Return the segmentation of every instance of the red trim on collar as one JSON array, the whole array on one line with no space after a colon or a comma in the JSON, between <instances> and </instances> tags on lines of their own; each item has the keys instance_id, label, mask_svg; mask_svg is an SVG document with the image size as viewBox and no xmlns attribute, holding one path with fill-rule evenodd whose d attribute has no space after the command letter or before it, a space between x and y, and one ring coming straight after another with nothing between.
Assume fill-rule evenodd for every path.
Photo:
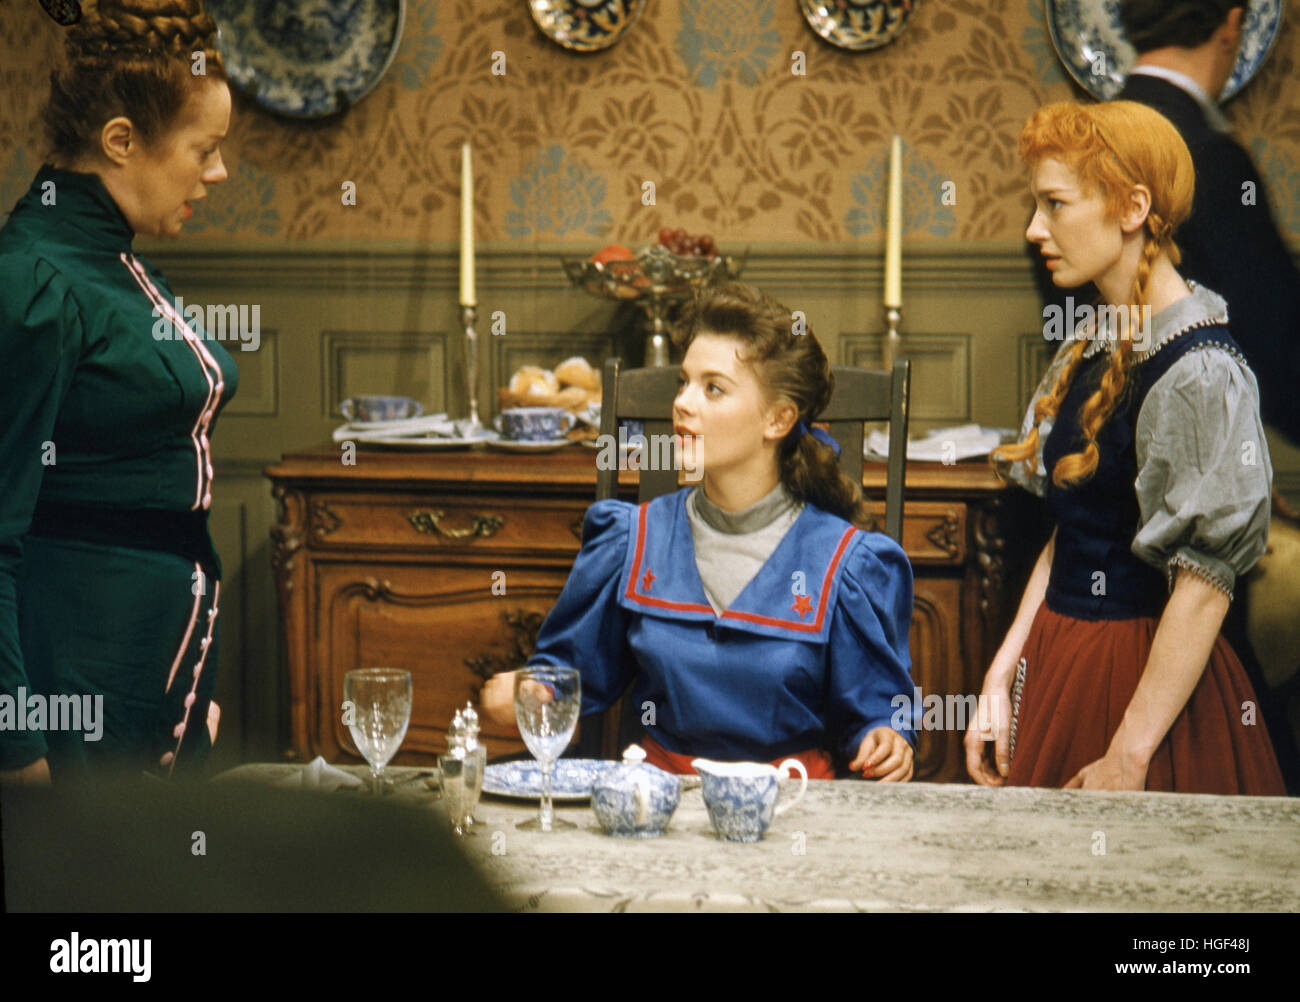
<instances>
[{"instance_id":1,"label":"red trim on collar","mask_svg":"<svg viewBox=\"0 0 1300 1002\"><path fill-rule=\"evenodd\" d=\"M637 594L636 585L639 579L645 543L648 502L639 505L636 544L633 563L624 592L629 600L654 608L677 611L710 613L719 619L731 619L806 633L819 633L823 625L827 604L824 600L819 601L816 621L809 623L786 620L728 609L717 615L709 605L678 602ZM822 599L826 596L839 562L856 529L850 526L843 534L825 574L818 594Z\"/></svg>"}]
</instances>

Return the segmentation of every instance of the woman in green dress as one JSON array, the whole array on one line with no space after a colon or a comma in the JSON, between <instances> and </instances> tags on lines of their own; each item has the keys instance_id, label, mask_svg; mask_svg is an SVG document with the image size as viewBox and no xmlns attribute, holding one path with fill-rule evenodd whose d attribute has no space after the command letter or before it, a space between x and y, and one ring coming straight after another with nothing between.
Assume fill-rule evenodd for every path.
<instances>
[{"instance_id":1,"label":"woman in green dress","mask_svg":"<svg viewBox=\"0 0 1300 1002\"><path fill-rule=\"evenodd\" d=\"M195 203L227 177L218 147L229 128L231 100L215 38L216 26L197 0L103 0L66 34L64 58L53 74L45 113L46 161L0 232L0 609L0 780L38 784L110 769L172 776L199 766L214 740L219 712L211 699L216 672L221 569L206 526L212 498L211 438L216 417L235 391L238 370L224 348L177 314L174 294L157 268L131 250L134 235L178 236Z\"/></svg>"}]
</instances>

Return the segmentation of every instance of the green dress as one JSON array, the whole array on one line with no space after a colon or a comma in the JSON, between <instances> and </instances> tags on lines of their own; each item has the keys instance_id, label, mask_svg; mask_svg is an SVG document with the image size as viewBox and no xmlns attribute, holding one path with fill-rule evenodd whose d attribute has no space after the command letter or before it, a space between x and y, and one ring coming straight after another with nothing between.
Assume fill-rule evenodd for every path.
<instances>
[{"instance_id":1,"label":"green dress","mask_svg":"<svg viewBox=\"0 0 1300 1002\"><path fill-rule=\"evenodd\" d=\"M210 747L206 720L216 672L221 569L206 526L212 498L211 438L216 417L235 391L238 371L225 348L176 314L174 295L156 267L132 252L133 231L99 177L45 166L0 229L0 701L0 769L15 769L46 756L55 780L105 768L143 770L169 776L201 764Z\"/></svg>"}]
</instances>

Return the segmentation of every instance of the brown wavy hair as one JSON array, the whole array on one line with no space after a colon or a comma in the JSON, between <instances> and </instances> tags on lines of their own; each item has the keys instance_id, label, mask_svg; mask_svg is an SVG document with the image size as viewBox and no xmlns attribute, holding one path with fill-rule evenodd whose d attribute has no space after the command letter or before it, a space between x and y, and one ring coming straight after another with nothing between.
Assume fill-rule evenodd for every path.
<instances>
[{"instance_id":1,"label":"brown wavy hair","mask_svg":"<svg viewBox=\"0 0 1300 1002\"><path fill-rule=\"evenodd\" d=\"M812 329L804 322L803 334L795 334L792 312L769 295L740 282L706 286L684 307L672 339L684 352L700 333L730 336L743 343L741 358L753 366L769 400L788 401L796 407L799 419L810 425L830 401L834 383L830 364ZM867 529L876 527L859 486L841 471L834 450L810 434L800 434L796 427L778 446L778 463L781 482L795 499L812 504Z\"/></svg>"},{"instance_id":2,"label":"brown wavy hair","mask_svg":"<svg viewBox=\"0 0 1300 1002\"><path fill-rule=\"evenodd\" d=\"M198 0L99 0L88 7L80 21L65 31L62 57L50 74L50 93L42 114L47 160L69 163L98 152L99 135L107 121L119 116L127 117L149 151L162 152L190 97L203 86L228 80L216 43L217 25ZM194 52L204 52L204 75L192 73Z\"/></svg>"},{"instance_id":3,"label":"brown wavy hair","mask_svg":"<svg viewBox=\"0 0 1300 1002\"><path fill-rule=\"evenodd\" d=\"M1151 269L1160 254L1168 253L1175 267L1182 260L1172 234L1191 212L1194 187L1194 168L1188 148L1173 125L1158 112L1132 101L1118 101L1088 105L1066 102L1047 105L1034 112L1019 135L1018 154L1031 169L1047 157L1059 159L1075 172L1085 193L1104 197L1106 218L1116 220L1125 212L1132 187L1143 183L1151 193L1151 206L1143 228L1145 240L1129 304L1139 310L1146 304ZM1080 413L1080 430L1085 444L1082 451L1062 456L1050 474L1058 488L1079 483L1093 475L1100 459L1096 438L1121 398L1133 364L1133 338L1117 339L1098 389L1089 396ZM990 460L1036 463L1041 421L1056 416L1080 366L1087 339L1079 338L1072 346L1052 389L1037 400L1029 433L1021 443L1001 446L992 452Z\"/></svg>"}]
</instances>

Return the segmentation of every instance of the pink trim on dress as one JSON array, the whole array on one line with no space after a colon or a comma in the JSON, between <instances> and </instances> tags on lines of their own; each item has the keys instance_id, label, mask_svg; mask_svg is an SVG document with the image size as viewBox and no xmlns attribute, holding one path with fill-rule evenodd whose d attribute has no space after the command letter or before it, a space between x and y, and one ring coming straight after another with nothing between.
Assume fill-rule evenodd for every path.
<instances>
[{"instance_id":1,"label":"pink trim on dress","mask_svg":"<svg viewBox=\"0 0 1300 1002\"><path fill-rule=\"evenodd\" d=\"M170 670L164 693L169 692L171 686L189 642L194 628L201 603L201 592L194 595L194 604L184 636ZM202 567L197 561L194 565L196 571L202 580Z\"/></svg>"},{"instance_id":2,"label":"pink trim on dress","mask_svg":"<svg viewBox=\"0 0 1300 1002\"><path fill-rule=\"evenodd\" d=\"M119 256L151 302L182 336L198 362L208 385L207 397L191 431L190 438L195 443L197 470L196 497L191 509L208 509L211 504L211 484L214 474L211 459L211 447L208 433L222 398L224 382L219 365L187 323L154 285L138 259L123 252Z\"/></svg>"},{"instance_id":3,"label":"pink trim on dress","mask_svg":"<svg viewBox=\"0 0 1300 1002\"><path fill-rule=\"evenodd\" d=\"M173 733L177 736L176 745L173 751L168 770L168 777L172 774L188 724L188 720L195 698L197 687L211 643L218 612L220 581L215 581L212 603L208 616L207 634L201 644L201 652L194 669L192 685L185 701L184 716Z\"/></svg>"}]
</instances>

